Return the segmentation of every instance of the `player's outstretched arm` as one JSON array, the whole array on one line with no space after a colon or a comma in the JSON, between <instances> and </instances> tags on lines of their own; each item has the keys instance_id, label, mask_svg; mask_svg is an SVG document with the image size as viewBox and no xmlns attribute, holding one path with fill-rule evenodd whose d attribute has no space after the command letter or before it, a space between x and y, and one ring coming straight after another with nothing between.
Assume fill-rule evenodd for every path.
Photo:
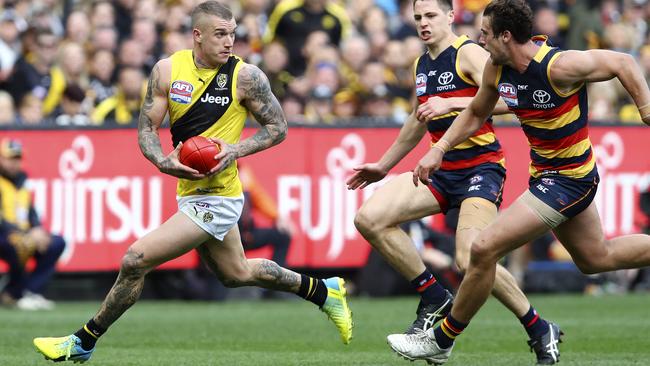
<instances>
[{"instance_id":1,"label":"player's outstretched arm","mask_svg":"<svg viewBox=\"0 0 650 366\"><path fill-rule=\"evenodd\" d=\"M485 120L493 110L499 98L498 92L495 87L496 73L496 68L489 60L485 66L482 78L482 83L476 95L467 108L458 115L450 127L443 136L427 153L419 162L413 172L413 183L417 186L419 181L427 185L431 172L440 168L442 162L442 158L445 152L466 140L483 125Z\"/></svg>"},{"instance_id":2,"label":"player's outstretched arm","mask_svg":"<svg viewBox=\"0 0 650 366\"><path fill-rule=\"evenodd\" d=\"M603 81L618 78L635 102L645 124L650 125L650 91L640 68L632 56L628 54L607 50L597 50L579 51L572 50L562 52L556 61L551 65L550 78L554 88L567 94L579 87L585 82L592 82Z\"/></svg>"},{"instance_id":3,"label":"player's outstretched arm","mask_svg":"<svg viewBox=\"0 0 650 366\"><path fill-rule=\"evenodd\" d=\"M426 124L421 123L416 119L414 110L409 116L400 130L399 135L390 147L378 162L374 163L366 163L353 168L355 172L346 182L348 189L352 190L357 189L362 189L370 184L378 181L384 178L390 170L410 152L420 141L427 131Z\"/></svg>"},{"instance_id":4,"label":"player's outstretched arm","mask_svg":"<svg viewBox=\"0 0 650 366\"><path fill-rule=\"evenodd\" d=\"M169 82L165 76L170 74L171 63L169 59L162 59L154 67L148 81L146 95L140 110L138 121L138 142L141 150L145 157L149 160L162 172L176 177L195 180L203 178L205 175L201 174L197 171L182 164L178 161L178 156L182 143L179 143L174 150L169 155L165 156L162 150L159 134L159 129L167 112L168 104L167 97L167 93Z\"/></svg>"}]
</instances>

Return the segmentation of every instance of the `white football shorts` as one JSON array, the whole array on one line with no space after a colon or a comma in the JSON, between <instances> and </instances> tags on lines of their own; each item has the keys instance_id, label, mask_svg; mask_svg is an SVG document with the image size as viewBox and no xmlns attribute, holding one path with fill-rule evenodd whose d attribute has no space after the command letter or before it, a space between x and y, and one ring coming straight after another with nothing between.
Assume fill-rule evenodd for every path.
<instances>
[{"instance_id":1,"label":"white football shorts","mask_svg":"<svg viewBox=\"0 0 650 366\"><path fill-rule=\"evenodd\" d=\"M179 211L185 214L200 227L215 238L221 241L231 228L237 224L242 212L244 201L244 196L234 197L199 195L181 197L177 195L177 200Z\"/></svg>"}]
</instances>

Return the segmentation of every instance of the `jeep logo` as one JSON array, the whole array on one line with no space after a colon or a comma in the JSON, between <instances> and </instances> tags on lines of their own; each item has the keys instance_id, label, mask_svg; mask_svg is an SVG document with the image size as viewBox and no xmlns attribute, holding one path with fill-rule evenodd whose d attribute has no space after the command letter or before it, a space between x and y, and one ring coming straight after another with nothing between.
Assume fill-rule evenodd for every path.
<instances>
[{"instance_id":1,"label":"jeep logo","mask_svg":"<svg viewBox=\"0 0 650 366\"><path fill-rule=\"evenodd\" d=\"M230 98L226 96L222 97L223 96L212 96L208 93L206 93L200 100L201 102L206 103L212 103L217 104L223 106L228 105L230 102Z\"/></svg>"}]
</instances>

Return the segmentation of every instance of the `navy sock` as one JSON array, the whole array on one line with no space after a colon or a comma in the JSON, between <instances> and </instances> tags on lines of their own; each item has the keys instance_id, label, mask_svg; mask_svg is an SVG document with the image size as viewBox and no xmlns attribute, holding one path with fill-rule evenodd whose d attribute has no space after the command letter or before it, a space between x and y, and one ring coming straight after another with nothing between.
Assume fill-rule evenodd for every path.
<instances>
[{"instance_id":1,"label":"navy sock","mask_svg":"<svg viewBox=\"0 0 650 366\"><path fill-rule=\"evenodd\" d=\"M423 303L428 304L436 304L440 303L444 301L447 295L445 289L440 285L432 274L427 270L426 270L414 279L410 281L412 285L421 296Z\"/></svg>"},{"instance_id":2,"label":"navy sock","mask_svg":"<svg viewBox=\"0 0 650 366\"><path fill-rule=\"evenodd\" d=\"M440 324L439 326L434 329L434 335L437 343L440 348L446 349L452 346L454 342L456 337L461 334L468 324L462 323L456 320L449 314Z\"/></svg>"},{"instance_id":3,"label":"navy sock","mask_svg":"<svg viewBox=\"0 0 650 366\"><path fill-rule=\"evenodd\" d=\"M526 314L519 318L520 322L524 327L528 335L532 338L541 336L545 334L549 329L548 324L545 320L541 318L535 309L531 306Z\"/></svg>"},{"instance_id":4,"label":"navy sock","mask_svg":"<svg viewBox=\"0 0 650 366\"><path fill-rule=\"evenodd\" d=\"M327 288L323 280L314 278L301 274L301 283L297 295L315 304L320 307L324 306L328 293Z\"/></svg>"},{"instance_id":5,"label":"navy sock","mask_svg":"<svg viewBox=\"0 0 650 366\"><path fill-rule=\"evenodd\" d=\"M79 337L82 343L82 348L87 351L93 349L99 337L105 333L106 329L96 324L92 318L89 322L73 334Z\"/></svg>"}]
</instances>

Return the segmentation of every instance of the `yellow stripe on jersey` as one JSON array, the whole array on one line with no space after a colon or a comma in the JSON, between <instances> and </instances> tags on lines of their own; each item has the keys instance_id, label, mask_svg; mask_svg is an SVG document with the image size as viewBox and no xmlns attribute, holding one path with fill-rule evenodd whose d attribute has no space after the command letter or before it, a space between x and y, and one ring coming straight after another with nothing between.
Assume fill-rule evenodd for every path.
<instances>
[{"instance_id":1,"label":"yellow stripe on jersey","mask_svg":"<svg viewBox=\"0 0 650 366\"><path fill-rule=\"evenodd\" d=\"M575 93L581 89L584 85L584 82L581 82L578 86L571 90L565 93L560 89L556 86L552 79L550 74L552 65L557 59L560 56L561 52L559 52L554 55L553 55L549 61L547 68L547 80L548 78L550 84L555 92L562 97L567 97Z\"/></svg>"},{"instance_id":2,"label":"yellow stripe on jersey","mask_svg":"<svg viewBox=\"0 0 650 366\"><path fill-rule=\"evenodd\" d=\"M458 75L462 80L468 84L475 86L477 86L477 84L470 78L465 75L462 70L460 66L460 58L457 53L455 64L455 70ZM452 44L454 48L459 49L462 45L463 43L469 39L469 37L465 35L461 35L463 36L458 37L454 43Z\"/></svg>"},{"instance_id":3,"label":"yellow stripe on jersey","mask_svg":"<svg viewBox=\"0 0 650 366\"><path fill-rule=\"evenodd\" d=\"M453 111L446 114L437 116L436 116L430 119L432 121L441 119L445 118L452 117L456 116L460 114L460 111Z\"/></svg>"},{"instance_id":4,"label":"yellow stripe on jersey","mask_svg":"<svg viewBox=\"0 0 650 366\"><path fill-rule=\"evenodd\" d=\"M583 165L572 169L567 169L559 171L559 174L565 176L573 178L580 178L584 177L588 174L594 169L596 162L596 157L593 153L591 159ZM529 172L532 177L536 178L540 177L542 172L538 172L531 163L529 167Z\"/></svg>"},{"instance_id":5,"label":"yellow stripe on jersey","mask_svg":"<svg viewBox=\"0 0 650 366\"><path fill-rule=\"evenodd\" d=\"M496 87L498 91L499 83L499 82L501 78L503 69L503 65L497 65L496 76L494 83L495 89Z\"/></svg>"},{"instance_id":6,"label":"yellow stripe on jersey","mask_svg":"<svg viewBox=\"0 0 650 366\"><path fill-rule=\"evenodd\" d=\"M555 118L529 119L521 119L522 124L532 127L537 128L549 130L553 130L558 129L567 125L577 120L580 116L580 105L576 104L571 110L564 114L560 116Z\"/></svg>"},{"instance_id":7,"label":"yellow stripe on jersey","mask_svg":"<svg viewBox=\"0 0 650 366\"><path fill-rule=\"evenodd\" d=\"M566 148L557 150L547 149L537 149L533 147L532 148L537 154L544 158L550 159L555 158L570 158L582 155L592 146L589 138L588 137L583 140L573 145Z\"/></svg>"},{"instance_id":8,"label":"yellow stripe on jersey","mask_svg":"<svg viewBox=\"0 0 650 366\"><path fill-rule=\"evenodd\" d=\"M552 49L551 47L547 45L546 40L540 47L534 57L534 60L539 63L541 63L543 59Z\"/></svg>"},{"instance_id":9,"label":"yellow stripe on jersey","mask_svg":"<svg viewBox=\"0 0 650 366\"><path fill-rule=\"evenodd\" d=\"M488 145L496 141L496 135L492 132L487 132L489 133L482 134L478 136L472 136L467 140L460 144L455 146L454 149L464 149L471 148L477 146L483 146Z\"/></svg>"}]
</instances>

